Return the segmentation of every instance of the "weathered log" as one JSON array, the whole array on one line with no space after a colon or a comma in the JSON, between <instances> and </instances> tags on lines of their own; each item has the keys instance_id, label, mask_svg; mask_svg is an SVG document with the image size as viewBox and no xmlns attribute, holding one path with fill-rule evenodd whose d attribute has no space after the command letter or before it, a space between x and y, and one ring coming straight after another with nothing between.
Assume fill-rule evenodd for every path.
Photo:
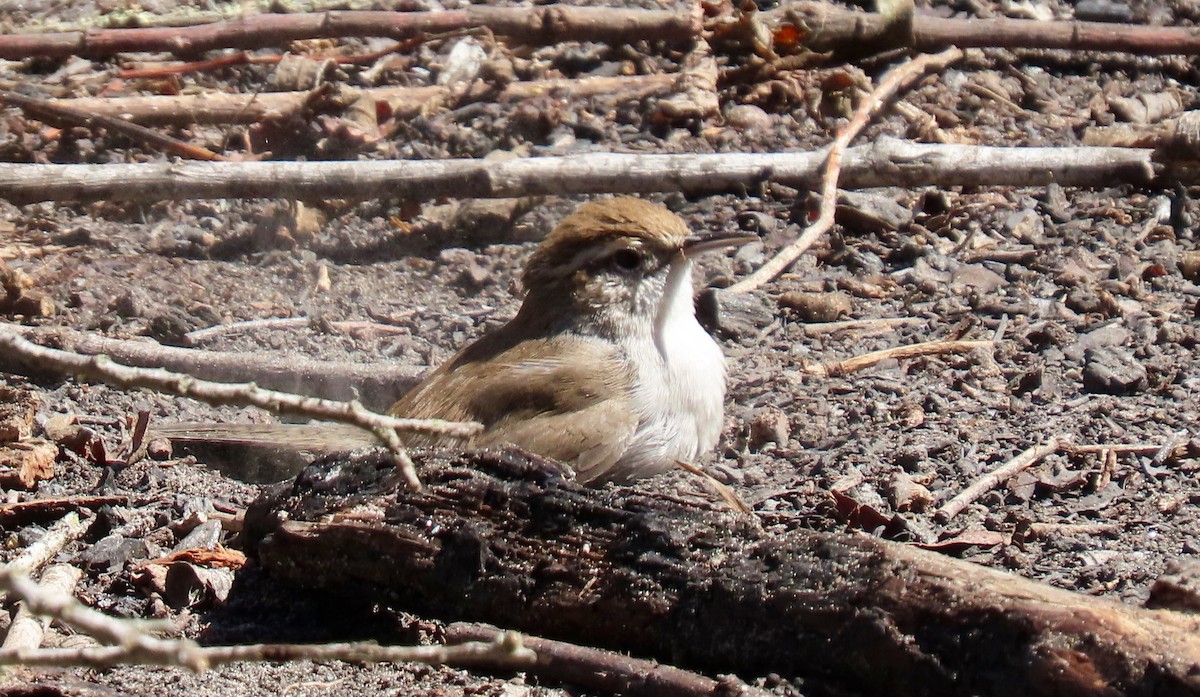
<instances>
[{"instance_id":1,"label":"weathered log","mask_svg":"<svg viewBox=\"0 0 1200 697\"><path fill-rule=\"evenodd\" d=\"M266 570L283 578L355 594L372 593L405 609L445 618L485 621L554 638L619 649L711 673L816 677L882 695L1200 695L1200 617L1162 610L1148 610L1085 596L933 553L864 536L823 534L778 523L765 528L753 518L627 487L587 489L574 483L555 465L521 453L421 454L423 491L412 494L385 457L332 458L317 463L255 503L247 514L245 536Z\"/></svg>"}]
</instances>

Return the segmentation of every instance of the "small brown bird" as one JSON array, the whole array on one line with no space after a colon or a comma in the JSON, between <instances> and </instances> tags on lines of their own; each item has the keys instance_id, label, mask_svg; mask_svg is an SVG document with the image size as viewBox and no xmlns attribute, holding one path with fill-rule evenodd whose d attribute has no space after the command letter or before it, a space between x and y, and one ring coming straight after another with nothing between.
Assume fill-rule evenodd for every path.
<instances>
[{"instance_id":1,"label":"small brown bird","mask_svg":"<svg viewBox=\"0 0 1200 697\"><path fill-rule=\"evenodd\" d=\"M387 411L395 416L481 422L486 429L468 444L478 448L511 443L572 465L580 482L624 481L670 470L676 460L692 463L716 444L723 424L725 365L721 349L696 321L693 302L692 257L702 252L758 239L741 233L692 236L683 220L662 206L628 196L586 203L562 221L531 256L523 276L527 294L516 318L464 348L421 382ZM174 439L267 444L310 450L344 450L374 443L370 433L348 426L166 425L157 432ZM439 445L426 436L410 435L404 438L409 445Z\"/></svg>"}]
</instances>

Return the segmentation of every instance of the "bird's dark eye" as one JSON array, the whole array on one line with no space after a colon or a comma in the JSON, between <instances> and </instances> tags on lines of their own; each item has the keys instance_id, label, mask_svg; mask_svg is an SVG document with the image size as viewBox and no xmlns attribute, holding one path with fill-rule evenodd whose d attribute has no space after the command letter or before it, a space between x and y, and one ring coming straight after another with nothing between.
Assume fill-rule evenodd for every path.
<instances>
[{"instance_id":1,"label":"bird's dark eye","mask_svg":"<svg viewBox=\"0 0 1200 697\"><path fill-rule=\"evenodd\" d=\"M616 269L627 272L636 271L642 266L643 259L640 253L631 249L622 249L615 252L611 258L611 262Z\"/></svg>"}]
</instances>

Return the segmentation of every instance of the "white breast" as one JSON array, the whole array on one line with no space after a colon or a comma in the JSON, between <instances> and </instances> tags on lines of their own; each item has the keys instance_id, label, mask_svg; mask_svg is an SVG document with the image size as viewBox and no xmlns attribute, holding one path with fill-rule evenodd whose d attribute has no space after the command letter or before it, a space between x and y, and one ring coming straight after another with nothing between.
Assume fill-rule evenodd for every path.
<instances>
[{"instance_id":1,"label":"white breast","mask_svg":"<svg viewBox=\"0 0 1200 697\"><path fill-rule=\"evenodd\" d=\"M635 469L642 475L670 470L675 460L693 462L715 446L722 428L725 387L725 362L720 347L695 319L691 261L682 258L672 263L652 335L631 338L625 347L637 373L637 385L632 399L639 418L638 429L632 442L613 470L618 479L622 470Z\"/></svg>"}]
</instances>

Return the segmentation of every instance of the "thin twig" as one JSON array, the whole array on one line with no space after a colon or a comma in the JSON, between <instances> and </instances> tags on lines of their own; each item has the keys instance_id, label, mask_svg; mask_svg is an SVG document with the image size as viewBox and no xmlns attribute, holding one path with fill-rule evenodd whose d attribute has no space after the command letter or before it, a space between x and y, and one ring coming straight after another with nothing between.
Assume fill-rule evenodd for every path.
<instances>
[{"instance_id":1,"label":"thin twig","mask_svg":"<svg viewBox=\"0 0 1200 697\"><path fill-rule=\"evenodd\" d=\"M1044 458L1067 446L1063 438L1054 438L1047 442L1029 448L1007 462L976 480L959 494L938 509L935 515L937 519L944 522L959 514L966 506L974 502L983 494Z\"/></svg>"},{"instance_id":2,"label":"thin twig","mask_svg":"<svg viewBox=\"0 0 1200 697\"><path fill-rule=\"evenodd\" d=\"M224 157L201 146L190 144L124 119L85 111L8 91L0 91L0 102L18 106L27 116L60 126L83 126L89 128L102 127L142 142L162 148L171 154L202 161L225 161Z\"/></svg>"},{"instance_id":3,"label":"thin twig","mask_svg":"<svg viewBox=\"0 0 1200 697\"><path fill-rule=\"evenodd\" d=\"M634 658L621 653L559 641L525 636L524 645L537 654L536 662L528 667L528 672L545 680L572 684L591 692L606 694L647 695L676 695L682 697L733 695L748 697L768 694L764 691L746 685L735 679L716 680L707 676L649 660ZM462 622L449 625L446 629L446 642L451 643L486 640L501 631L489 625Z\"/></svg>"},{"instance_id":4,"label":"thin twig","mask_svg":"<svg viewBox=\"0 0 1200 697\"><path fill-rule=\"evenodd\" d=\"M1155 456L1162 451L1163 444L1146 443L1116 444L1100 443L1102 444L1069 444L1064 449L1068 452L1074 454L1102 454L1108 452L1119 454L1126 454ZM1168 453L1168 457L1178 457L1186 453L1188 443L1175 443L1172 451Z\"/></svg>"},{"instance_id":5,"label":"thin twig","mask_svg":"<svg viewBox=\"0 0 1200 697\"><path fill-rule=\"evenodd\" d=\"M805 367L806 372L826 377L846 375L890 359L898 360L924 356L971 352L976 349L993 347L995 342L984 340L938 340L889 348L854 357L841 361L811 364Z\"/></svg>"},{"instance_id":6,"label":"thin twig","mask_svg":"<svg viewBox=\"0 0 1200 697\"><path fill-rule=\"evenodd\" d=\"M212 404L252 405L277 413L286 413L351 424L373 432L396 456L400 467L410 486L420 488L415 468L400 442L397 431L432 433L458 438L467 438L483 429L481 424L436 420L395 418L369 411L356 401L342 402L314 398L259 388L253 383L231 384L204 381L185 374L159 369L136 368L114 363L105 355L87 356L44 347L25 340L18 332L0 325L0 346L35 363L40 367L104 382L126 389L139 387L196 399Z\"/></svg>"},{"instance_id":7,"label":"thin twig","mask_svg":"<svg viewBox=\"0 0 1200 697\"><path fill-rule=\"evenodd\" d=\"M470 664L487 661L512 668L530 665L536 660L536 654L523 646L520 635L505 632L490 642L473 642L456 646L388 647L366 642L322 645L272 644L202 647L190 640L168 640L151 636L142 630L144 623L110 617L81 604L70 595L53 592L33 582L28 576L0 567L0 587L25 603L31 612L53 618L110 646L74 649L20 650L0 650L0 665L111 667L126 664L157 665L184 667L197 672L219 665L242 661L275 662L295 660L331 660L365 662L419 662L433 664Z\"/></svg>"},{"instance_id":8,"label":"thin twig","mask_svg":"<svg viewBox=\"0 0 1200 697\"><path fill-rule=\"evenodd\" d=\"M261 353L212 351L162 345L147 339L120 339L57 327L20 327L26 338L76 353L90 355L105 354L117 362L142 367L164 368L219 382L250 382L269 389L292 390L316 397L338 400L360 397L365 404L386 408L417 383L422 369L393 363L357 363L322 361L293 356L281 357ZM36 371L36 366L25 366L14 356L0 353L0 372L26 375Z\"/></svg>"},{"instance_id":9,"label":"thin twig","mask_svg":"<svg viewBox=\"0 0 1200 697\"><path fill-rule=\"evenodd\" d=\"M843 331L862 331L889 330L895 327L911 324L925 323L927 319L915 317L898 317L888 318L862 319L802 324L802 328L806 336L816 336L835 333Z\"/></svg>"},{"instance_id":10,"label":"thin twig","mask_svg":"<svg viewBox=\"0 0 1200 697\"><path fill-rule=\"evenodd\" d=\"M928 70L942 70L963 56L963 52L957 48L951 48L936 54L919 56L889 71L870 94L859 104L849 122L840 130L828 152L818 219L804 230L798 239L782 249L757 271L728 288L728 292L746 292L754 290L776 277L794 262L824 234L832 227L836 210L838 182L844 154L850 143L892 96L909 85Z\"/></svg>"},{"instance_id":11,"label":"thin twig","mask_svg":"<svg viewBox=\"0 0 1200 697\"><path fill-rule=\"evenodd\" d=\"M280 118L298 111L312 102L312 93L307 91L252 93L210 93L183 95L155 95L112 97L89 97L54 100L49 103L129 120L146 125L169 125L255 123L265 119ZM674 90L685 76L677 73L639 76L612 76L513 82L497 92L491 90L469 93L457 105L483 98L502 103L514 103L539 95L560 94L569 99L584 99L591 97L631 100ZM363 89L344 88L322 102L321 107L343 106L357 97L387 105L395 118L412 116L433 104L447 102L453 94L451 88L438 86L406 87L389 86Z\"/></svg>"}]
</instances>

